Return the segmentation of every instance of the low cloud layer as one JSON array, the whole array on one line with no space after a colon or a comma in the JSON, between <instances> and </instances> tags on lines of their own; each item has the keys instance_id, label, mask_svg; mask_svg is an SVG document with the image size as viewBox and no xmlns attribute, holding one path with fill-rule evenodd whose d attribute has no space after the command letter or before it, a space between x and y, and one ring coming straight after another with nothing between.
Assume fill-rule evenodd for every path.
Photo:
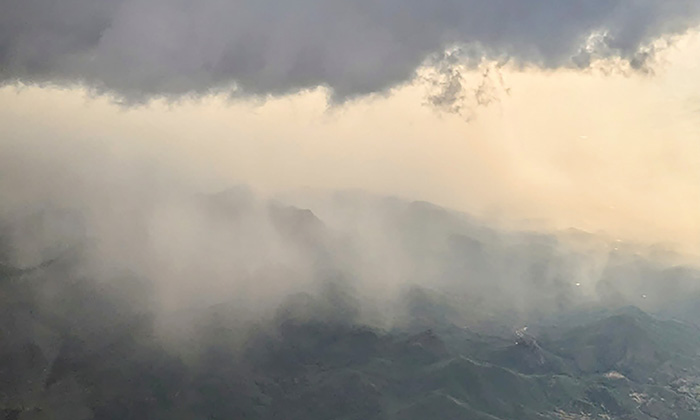
<instances>
[{"instance_id":1,"label":"low cloud layer","mask_svg":"<svg viewBox=\"0 0 700 420\"><path fill-rule=\"evenodd\" d=\"M681 258L660 246L655 248L573 230L552 234L545 231L517 232L493 228L474 218L423 202L411 202L357 192L316 193L312 191L278 194L274 200L262 197L243 187L216 192L181 181L168 167L131 157L118 158L100 145L89 148L79 142L64 142L60 147L49 141L35 140L10 148L0 159L0 274L14 278L36 274L45 280L26 280L41 288L44 283L58 287L79 278L98 288L138 285L146 292L123 291L130 301L148 300L146 309L160 315L166 327L180 329L187 319L205 308L227 303L254 319L274 313L282 302L299 293L332 293L337 286L357 300L347 311L382 325L399 321L406 292L415 288L438 291L454 298L459 310L459 322L481 322L484 313L499 313L509 322L519 323L531 317L589 304L616 306L633 303L651 311L697 291L698 271L692 267L676 265ZM61 300L50 305L65 305Z\"/></svg>"},{"instance_id":2,"label":"low cloud layer","mask_svg":"<svg viewBox=\"0 0 700 420\"><path fill-rule=\"evenodd\" d=\"M99 92L109 92L128 102L148 100L153 97L169 97L227 91L240 95L283 94L320 86L328 87L337 100L383 91L412 79L419 67L448 48L461 45L463 60L476 63L485 58L510 61L518 65L546 68L588 67L598 58L620 59L633 68L643 68L654 52L654 43L688 31L700 23L700 3L694 0L496 0L378 1L298 0L279 2L260 0L146 1L142 0L86 1L11 0L0 3L0 83L35 83L84 84Z\"/></svg>"}]
</instances>

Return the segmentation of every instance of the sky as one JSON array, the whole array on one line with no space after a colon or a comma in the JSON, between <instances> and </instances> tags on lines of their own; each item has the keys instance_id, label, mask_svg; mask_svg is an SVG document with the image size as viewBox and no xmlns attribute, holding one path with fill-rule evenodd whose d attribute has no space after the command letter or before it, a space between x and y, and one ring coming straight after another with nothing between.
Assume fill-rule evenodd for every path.
<instances>
[{"instance_id":1,"label":"sky","mask_svg":"<svg viewBox=\"0 0 700 420\"><path fill-rule=\"evenodd\" d=\"M210 191L241 183L267 194L300 189L361 189L376 193L429 201L513 227L602 231L628 240L671 243L688 252L700 252L700 8L696 0L593 0L403 1L338 1L294 0L283 4L267 1L86 1L9 0L0 5L0 176L9 202L60 185L66 189L101 178L95 174L110 170L138 180L138 170L160 170Z\"/></svg>"}]
</instances>

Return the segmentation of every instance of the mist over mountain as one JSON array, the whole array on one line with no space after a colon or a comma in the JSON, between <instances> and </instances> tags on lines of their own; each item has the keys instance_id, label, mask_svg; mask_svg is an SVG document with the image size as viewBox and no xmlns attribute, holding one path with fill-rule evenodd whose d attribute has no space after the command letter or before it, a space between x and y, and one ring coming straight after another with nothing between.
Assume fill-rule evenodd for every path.
<instances>
[{"instance_id":1,"label":"mist over mountain","mask_svg":"<svg viewBox=\"0 0 700 420\"><path fill-rule=\"evenodd\" d=\"M698 139L700 0L0 0L0 420L699 420L700 412L700 146Z\"/></svg>"},{"instance_id":2,"label":"mist over mountain","mask_svg":"<svg viewBox=\"0 0 700 420\"><path fill-rule=\"evenodd\" d=\"M579 231L549 232L510 231L487 225L470 216L430 204L352 191L308 194L290 193L267 200L244 186L213 193L177 190L110 199L110 213L101 214L104 199L58 200L3 213L1 244L2 354L0 403L6 419L109 419L177 418L420 419L435 415L457 419L620 419L695 418L700 407L699 302L700 271L646 247Z\"/></svg>"}]
</instances>

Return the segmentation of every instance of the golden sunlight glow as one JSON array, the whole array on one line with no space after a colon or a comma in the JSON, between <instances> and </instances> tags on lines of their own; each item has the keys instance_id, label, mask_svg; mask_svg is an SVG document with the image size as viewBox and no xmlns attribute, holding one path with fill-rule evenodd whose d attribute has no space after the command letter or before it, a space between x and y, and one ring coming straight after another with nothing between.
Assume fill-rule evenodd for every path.
<instances>
[{"instance_id":1,"label":"golden sunlight glow","mask_svg":"<svg viewBox=\"0 0 700 420\"><path fill-rule=\"evenodd\" d=\"M358 188L424 200L475 213L512 226L577 227L643 241L676 243L696 253L700 244L700 83L700 39L691 35L678 42L654 77L504 70L503 77L510 91L489 107L476 109L476 118L468 123L461 115L441 114L424 104L425 87L418 82L395 90L390 95L365 99L328 109L322 89L258 103L211 97L174 104L157 103L135 108L120 108L104 98L89 98L83 90L32 87L0 89L0 147L14 147L12 139L49 137L57 142L73 142L76 148L99 143L113 152L131 154L177 166L213 188L236 182L248 183L258 190L269 192L305 187L320 188ZM469 83L479 83L476 73L466 76Z\"/></svg>"}]
</instances>

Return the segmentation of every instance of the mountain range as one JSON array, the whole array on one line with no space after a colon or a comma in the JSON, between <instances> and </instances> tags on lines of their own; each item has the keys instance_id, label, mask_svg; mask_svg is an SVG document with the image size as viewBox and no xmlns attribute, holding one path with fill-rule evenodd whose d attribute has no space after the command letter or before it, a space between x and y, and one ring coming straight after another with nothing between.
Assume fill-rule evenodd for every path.
<instances>
[{"instance_id":1,"label":"mountain range","mask_svg":"<svg viewBox=\"0 0 700 420\"><path fill-rule=\"evenodd\" d=\"M97 232L78 210L48 209L30 216L30 223L0 222L0 414L6 419L304 419L475 419L479 420L700 419L700 270L642 246L580 231L548 232L511 231L486 225L469 216L426 203L344 192L313 199L265 200L242 188L187 199L187 230L180 221L149 229L135 259L110 252L110 239ZM29 265L19 264L17 238L31 238L38 258ZM164 224L164 212L154 212Z\"/></svg>"}]
</instances>

